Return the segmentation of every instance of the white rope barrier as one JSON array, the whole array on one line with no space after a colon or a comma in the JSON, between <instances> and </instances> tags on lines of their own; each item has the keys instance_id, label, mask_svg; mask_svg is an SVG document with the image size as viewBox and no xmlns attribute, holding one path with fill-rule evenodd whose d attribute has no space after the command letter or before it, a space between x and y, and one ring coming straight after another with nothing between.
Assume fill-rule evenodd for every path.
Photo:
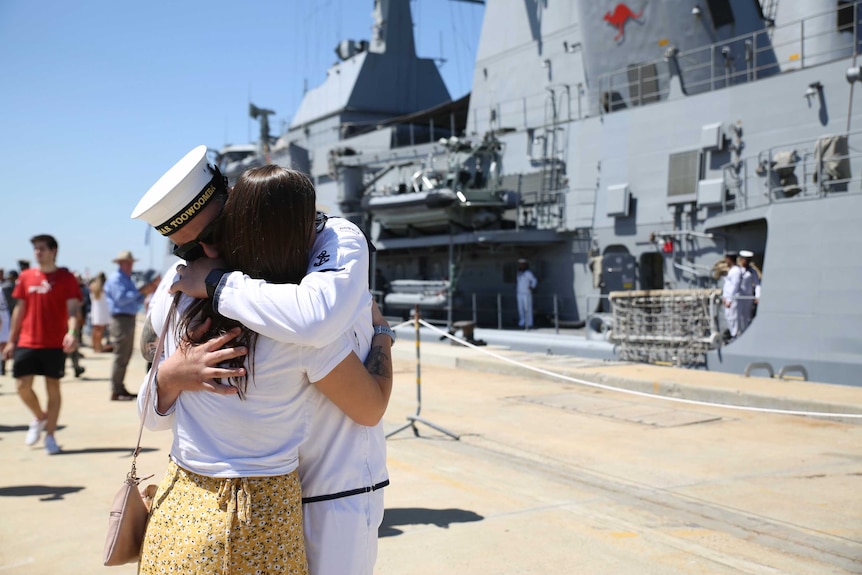
<instances>
[{"instance_id":1,"label":"white rope barrier","mask_svg":"<svg viewBox=\"0 0 862 575\"><path fill-rule=\"evenodd\" d=\"M529 365L490 351L484 347L475 345L433 325L421 319L420 324L441 335L460 344L510 364L515 365L539 373L570 382L590 387L642 397L692 405L704 406L755 412L830 418L837 418L862 419L862 413L838 413L805 411L755 407L716 403L661 395L632 390L594 382L572 377ZM413 324L413 319L392 327L396 329Z\"/></svg>"}]
</instances>

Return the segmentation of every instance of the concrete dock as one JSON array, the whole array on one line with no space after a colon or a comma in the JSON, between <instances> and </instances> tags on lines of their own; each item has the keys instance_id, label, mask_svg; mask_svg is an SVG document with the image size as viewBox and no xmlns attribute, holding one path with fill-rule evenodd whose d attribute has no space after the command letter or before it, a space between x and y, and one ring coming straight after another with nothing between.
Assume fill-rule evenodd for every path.
<instances>
[{"instance_id":1,"label":"concrete dock","mask_svg":"<svg viewBox=\"0 0 862 575\"><path fill-rule=\"evenodd\" d=\"M862 418L862 388L714 373L533 352L517 352L495 345L473 348L444 341L422 341L418 347L403 327L394 348L395 388L386 417L390 477L376 574L452 574L791 574L862 573ZM85 347L84 376L63 379L63 406L57 440L64 452L49 457L42 446L23 445L30 416L16 395L12 377L0 377L0 572L4 575L74 575L99 572L109 504L128 468L138 425L134 403L109 401L111 354L97 354ZM171 434L145 431L138 470L158 481L165 468ZM133 390L144 376L144 361L134 355L126 383ZM135 573L136 565L111 568L118 575ZM44 399L44 385L38 378L34 389Z\"/></svg>"}]
</instances>

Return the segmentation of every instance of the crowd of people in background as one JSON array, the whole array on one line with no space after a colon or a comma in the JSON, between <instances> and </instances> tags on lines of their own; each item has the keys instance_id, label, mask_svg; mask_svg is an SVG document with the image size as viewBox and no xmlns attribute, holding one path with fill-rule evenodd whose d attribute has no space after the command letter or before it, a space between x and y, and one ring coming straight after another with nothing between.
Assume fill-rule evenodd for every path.
<instances>
[{"instance_id":1,"label":"crowd of people in background","mask_svg":"<svg viewBox=\"0 0 862 575\"><path fill-rule=\"evenodd\" d=\"M56 262L59 249L57 240L52 235L42 234L31 238L35 266L27 259L18 260L16 269L0 271L0 375L10 375L15 378L18 395L34 417L27 434L26 443L34 446L45 432L45 449L50 454L58 453L60 449L54 436L60 405L59 381L66 375L65 363L70 362L75 378L81 378L86 370L83 361L87 358L80 348L88 344L94 354L115 353L110 399L114 401L134 400L136 395L127 391L123 383L134 340L134 319L138 312L145 310L145 299L159 283L160 277L138 285L132 277L133 256L126 250L112 261L118 266L110 278L102 271L91 277L70 271ZM36 376L45 376L47 401L44 409L32 385Z\"/></svg>"}]
</instances>

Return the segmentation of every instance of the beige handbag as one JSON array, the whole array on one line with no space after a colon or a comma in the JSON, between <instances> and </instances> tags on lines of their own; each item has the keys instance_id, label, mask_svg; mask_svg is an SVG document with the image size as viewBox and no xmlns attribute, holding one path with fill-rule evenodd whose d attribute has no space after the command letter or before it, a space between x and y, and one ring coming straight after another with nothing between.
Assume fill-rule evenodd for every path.
<instances>
[{"instance_id":1,"label":"beige handbag","mask_svg":"<svg viewBox=\"0 0 862 575\"><path fill-rule=\"evenodd\" d=\"M104 551L104 566L115 566L135 562L139 560L149 515L152 497L147 498L138 486L142 479L134 476L134 463L133 468L114 498L110 512L108 533ZM155 493L157 485L148 485L145 490Z\"/></svg>"},{"instance_id":2,"label":"beige handbag","mask_svg":"<svg viewBox=\"0 0 862 575\"><path fill-rule=\"evenodd\" d=\"M136 460L140 450L140 445L144 424L144 417L142 417L139 429L137 444L132 456L131 470L127 474L122 486L115 496L110 511L107 537L104 550L104 566L115 566L139 561L147 524L153 499L158 486L151 484L143 488L139 487L140 483L153 475L143 478L137 477ZM151 388L154 384L155 369L150 369L144 399L145 410L149 405ZM154 357L160 358L163 348L166 328L160 336Z\"/></svg>"}]
</instances>

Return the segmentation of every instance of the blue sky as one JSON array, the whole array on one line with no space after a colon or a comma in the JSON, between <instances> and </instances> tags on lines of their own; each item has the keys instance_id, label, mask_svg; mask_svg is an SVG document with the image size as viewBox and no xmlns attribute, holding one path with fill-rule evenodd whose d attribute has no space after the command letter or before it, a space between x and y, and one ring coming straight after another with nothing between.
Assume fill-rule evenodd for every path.
<instances>
[{"instance_id":1,"label":"blue sky","mask_svg":"<svg viewBox=\"0 0 862 575\"><path fill-rule=\"evenodd\" d=\"M40 233L54 234L60 245L57 263L82 274L113 271L112 260L120 250L131 249L137 259L136 270L162 267L162 240L146 242L146 224L128 218L138 199L174 162L199 143L217 149L225 144L255 141L258 125L247 116L248 102L277 111L269 123L276 134L298 108L306 81L309 88L319 85L336 57L333 50L340 39L368 39L371 33L373 0L251 0L242 3L222 0L149 0L145 2L121 2L114 0L0 0L0 253L0 268L14 269L18 259L33 259L29 238ZM411 0L418 56L447 59L440 69L453 99L468 93L483 14L482 5L448 0Z\"/></svg>"}]
</instances>

